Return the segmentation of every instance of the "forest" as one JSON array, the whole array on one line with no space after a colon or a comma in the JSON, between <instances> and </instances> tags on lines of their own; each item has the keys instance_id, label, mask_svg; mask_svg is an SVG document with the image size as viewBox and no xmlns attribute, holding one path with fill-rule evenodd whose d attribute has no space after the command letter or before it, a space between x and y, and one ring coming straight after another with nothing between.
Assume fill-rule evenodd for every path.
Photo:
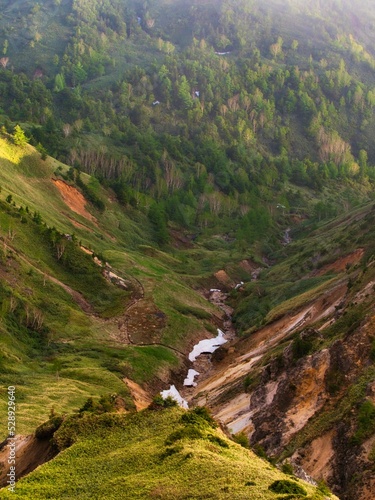
<instances>
[{"instance_id":1,"label":"forest","mask_svg":"<svg viewBox=\"0 0 375 500\"><path fill-rule=\"evenodd\" d=\"M295 0L284 2L230 1L190 2L95 0L55 0L36 3L24 1L22 9L9 3L4 9L0 29L3 56L0 69L1 120L7 132L13 133L16 124L20 124L31 143L42 151L72 165L74 169L94 175L104 186L111 187L124 208L131 206L147 212L155 228L155 244L168 243L168 227L176 226L189 231L227 234L243 246L265 238L271 244L292 216L307 216L318 221L353 207L370 196L375 176L375 149L373 144L375 91L372 75L375 68L375 58L372 51L371 10L365 1L360 8L367 16L367 27L347 1L305 3Z\"/></svg>"}]
</instances>

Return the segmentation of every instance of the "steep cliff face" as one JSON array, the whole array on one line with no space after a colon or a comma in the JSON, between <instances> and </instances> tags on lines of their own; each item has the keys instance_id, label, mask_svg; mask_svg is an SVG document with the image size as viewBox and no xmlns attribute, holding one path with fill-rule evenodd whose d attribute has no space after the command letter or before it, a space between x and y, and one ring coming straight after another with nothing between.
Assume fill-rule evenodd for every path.
<instances>
[{"instance_id":1,"label":"steep cliff face","mask_svg":"<svg viewBox=\"0 0 375 500\"><path fill-rule=\"evenodd\" d=\"M339 277L321 295L297 310L286 314L247 338L235 342L227 348L227 357L215 364L210 376L198 385L192 400L197 403L207 402L212 408L216 417L224 423L234 435L242 430L248 435L251 446L263 448L266 453L280 461L288 460L297 471L301 469L316 480L325 480L342 500L366 500L375 497L374 461L375 457L375 369L374 362L375 309L371 294L373 287L372 265L364 271L354 270L353 274Z\"/></svg>"},{"instance_id":2,"label":"steep cliff face","mask_svg":"<svg viewBox=\"0 0 375 500\"><path fill-rule=\"evenodd\" d=\"M361 327L341 340L337 340L329 347L294 362L291 348L287 347L278 363L272 363L263 370L260 383L250 396L250 410L254 413L251 419L252 425L249 434L251 444L261 445L268 454L280 457L290 455L290 450L296 449L291 458L292 463L302 467L313 478L326 480L342 499L369 498L366 492L373 479L373 463L370 457L374 439L364 440L358 434L358 428L361 424L358 412L366 402L373 403L371 375L373 371L369 357L370 348L369 325L366 320ZM365 433L370 432L372 418L370 416ZM313 331L310 335L319 334Z\"/></svg>"}]
</instances>

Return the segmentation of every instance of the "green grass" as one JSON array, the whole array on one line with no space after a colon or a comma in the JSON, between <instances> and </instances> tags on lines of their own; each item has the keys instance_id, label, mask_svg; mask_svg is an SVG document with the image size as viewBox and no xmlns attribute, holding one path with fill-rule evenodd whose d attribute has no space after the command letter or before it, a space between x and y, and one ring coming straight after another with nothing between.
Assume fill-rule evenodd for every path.
<instances>
[{"instance_id":1,"label":"green grass","mask_svg":"<svg viewBox=\"0 0 375 500\"><path fill-rule=\"evenodd\" d=\"M16 402L16 433L22 435L31 433L36 427L47 419L52 407L57 413L64 414L69 413L83 404L91 396L97 397L116 392L126 397L130 408L131 400L127 388L118 378L113 375L110 381L110 374L104 369L94 375L89 373L90 367L83 373L76 370L75 377L67 377L57 372L49 375L30 371L21 377L9 376L5 385L2 381L0 388L1 397L6 397L6 390L9 385L13 385L17 388L15 392ZM0 418L5 421L6 415L3 403L0 412Z\"/></svg>"},{"instance_id":2,"label":"green grass","mask_svg":"<svg viewBox=\"0 0 375 500\"><path fill-rule=\"evenodd\" d=\"M335 283L335 278L332 279L310 290L303 293L299 294L294 297L283 302L274 308L269 312L265 318L266 322L271 322L283 316L288 312L293 312L298 308L309 303L311 301L315 299L325 292L327 288Z\"/></svg>"},{"instance_id":3,"label":"green grass","mask_svg":"<svg viewBox=\"0 0 375 500\"><path fill-rule=\"evenodd\" d=\"M220 500L226 498L238 500L253 498L261 500L274 499L276 495L268 489L274 481L288 479L285 475L249 451L230 441L219 431L211 428L208 423L184 423L181 419L184 410L176 408L155 412L146 410L138 414L125 416L106 414L99 416L83 416L73 421L69 425L77 442L53 459L17 483L16 492L12 494L2 490L0 498L31 498L38 500L49 498L70 499L108 498L141 499L162 498L166 500L198 499L205 500L209 498ZM296 480L297 484L308 492L308 500L322 498L321 494L312 486ZM166 444L173 431L181 433L180 439L171 445ZM183 431L191 427L197 429L193 439L189 437L192 433ZM65 424L56 434L62 435Z\"/></svg>"}]
</instances>

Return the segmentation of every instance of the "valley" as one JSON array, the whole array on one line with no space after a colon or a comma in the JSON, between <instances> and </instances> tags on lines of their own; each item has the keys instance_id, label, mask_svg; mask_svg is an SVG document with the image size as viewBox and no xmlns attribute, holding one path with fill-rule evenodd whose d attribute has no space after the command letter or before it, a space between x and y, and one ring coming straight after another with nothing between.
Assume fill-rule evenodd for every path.
<instances>
[{"instance_id":1,"label":"valley","mask_svg":"<svg viewBox=\"0 0 375 500\"><path fill-rule=\"evenodd\" d=\"M233 0L145 0L20 0L2 3L0 24L0 358L0 498L65 499L78 498L253 499L370 500L375 496L375 265L375 51L375 11L371 1ZM5 487L10 473L15 491Z\"/></svg>"}]
</instances>

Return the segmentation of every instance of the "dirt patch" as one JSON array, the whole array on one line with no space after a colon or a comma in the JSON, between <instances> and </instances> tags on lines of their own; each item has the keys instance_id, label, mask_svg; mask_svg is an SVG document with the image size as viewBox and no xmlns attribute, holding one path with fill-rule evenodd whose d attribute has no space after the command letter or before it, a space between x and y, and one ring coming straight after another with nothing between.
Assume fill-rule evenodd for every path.
<instances>
[{"instance_id":1,"label":"dirt patch","mask_svg":"<svg viewBox=\"0 0 375 500\"><path fill-rule=\"evenodd\" d=\"M233 288L235 285L234 281L233 281L227 273L223 270L218 270L214 275L217 281L221 284L227 287Z\"/></svg>"},{"instance_id":2,"label":"dirt patch","mask_svg":"<svg viewBox=\"0 0 375 500\"><path fill-rule=\"evenodd\" d=\"M129 341L129 342L140 345L156 343L160 342L162 331L166 325L167 316L150 300L139 300L127 310L127 312L124 318L124 323Z\"/></svg>"},{"instance_id":3,"label":"dirt patch","mask_svg":"<svg viewBox=\"0 0 375 500\"><path fill-rule=\"evenodd\" d=\"M16 478L17 480L32 471L37 467L54 458L57 454L57 450L51 446L49 439L45 440L38 440L34 435L24 436L17 435L16 438ZM7 481L7 477L6 475L9 471L8 459L10 450L5 440L0 450L0 486L5 486Z\"/></svg>"},{"instance_id":4,"label":"dirt patch","mask_svg":"<svg viewBox=\"0 0 375 500\"><path fill-rule=\"evenodd\" d=\"M323 479L327 481L332 473L332 469L330 463L334 455L333 445L332 444L334 435L334 431L330 431L314 440L303 453L303 457L298 456L293 458L297 464L303 467L303 469L309 471L309 475L313 476L315 479L319 480Z\"/></svg>"},{"instance_id":5,"label":"dirt patch","mask_svg":"<svg viewBox=\"0 0 375 500\"><path fill-rule=\"evenodd\" d=\"M250 274L260 267L260 266L250 259L245 259L240 262L240 266L242 269Z\"/></svg>"},{"instance_id":6,"label":"dirt patch","mask_svg":"<svg viewBox=\"0 0 375 500\"><path fill-rule=\"evenodd\" d=\"M334 262L326 265L321 268L315 275L320 276L332 271L335 272L341 272L345 271L346 267L351 265L356 264L360 261L364 254L364 249L360 248L348 255L338 259Z\"/></svg>"},{"instance_id":7,"label":"dirt patch","mask_svg":"<svg viewBox=\"0 0 375 500\"><path fill-rule=\"evenodd\" d=\"M86 247L81 245L80 247L82 251L89 255L93 255L94 252Z\"/></svg>"},{"instance_id":8,"label":"dirt patch","mask_svg":"<svg viewBox=\"0 0 375 500\"><path fill-rule=\"evenodd\" d=\"M133 381L127 378L122 379L128 387L135 404L137 411L141 410L148 407L152 401L151 397L140 385Z\"/></svg>"},{"instance_id":9,"label":"dirt patch","mask_svg":"<svg viewBox=\"0 0 375 500\"><path fill-rule=\"evenodd\" d=\"M369 483L360 488L358 492L358 498L360 498L363 500L373 500L374 498L375 484L375 478L370 478Z\"/></svg>"},{"instance_id":10,"label":"dirt patch","mask_svg":"<svg viewBox=\"0 0 375 500\"><path fill-rule=\"evenodd\" d=\"M326 396L324 388L325 386L324 381L327 370L330 364L329 350L323 350L313 358L306 359L306 366L300 374L298 378L298 384L296 388L293 405L287 413L286 418L288 425L288 430L283 432L283 440L287 443L291 436L304 427L309 419L321 409L325 401Z\"/></svg>"},{"instance_id":11,"label":"dirt patch","mask_svg":"<svg viewBox=\"0 0 375 500\"><path fill-rule=\"evenodd\" d=\"M183 233L179 231L172 229L169 232L170 235L172 240L172 245L176 248L180 249L183 248L193 248L194 246L190 238Z\"/></svg>"},{"instance_id":12,"label":"dirt patch","mask_svg":"<svg viewBox=\"0 0 375 500\"><path fill-rule=\"evenodd\" d=\"M86 208L87 201L81 193L74 187L69 185L63 181L59 179L53 179L53 182L60 192L64 201L71 210L76 213L95 223L96 225L97 221L96 218L89 213Z\"/></svg>"}]
</instances>

